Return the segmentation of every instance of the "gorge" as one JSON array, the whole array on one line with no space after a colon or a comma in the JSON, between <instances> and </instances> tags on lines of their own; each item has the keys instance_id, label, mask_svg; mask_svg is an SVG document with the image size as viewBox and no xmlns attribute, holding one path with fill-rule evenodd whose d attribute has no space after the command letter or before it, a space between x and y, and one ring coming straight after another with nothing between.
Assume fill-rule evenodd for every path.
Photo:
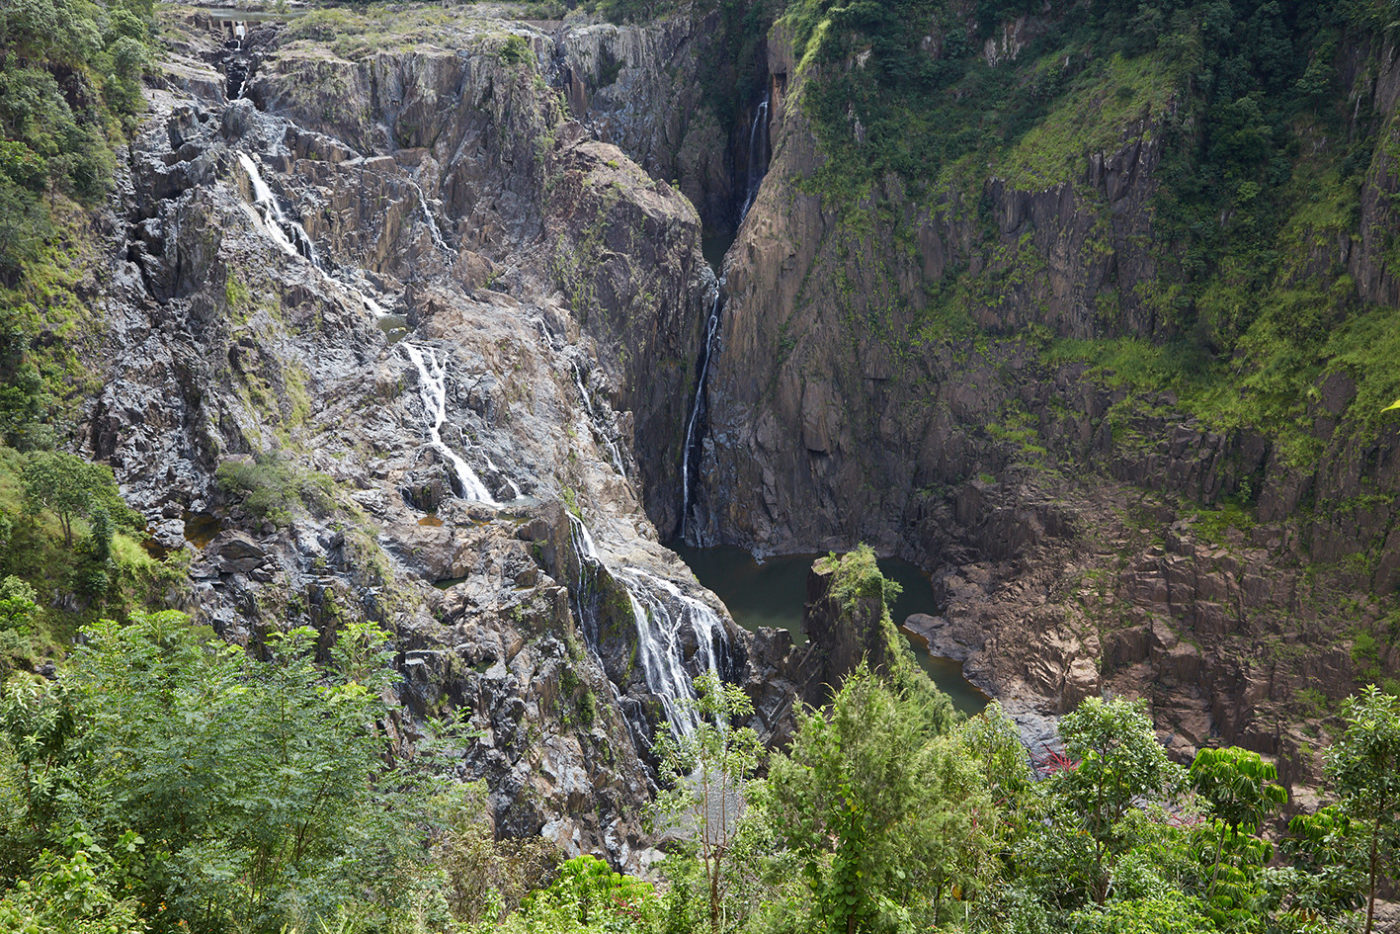
<instances>
[{"instance_id":1,"label":"gorge","mask_svg":"<svg viewBox=\"0 0 1400 934\"><path fill-rule=\"evenodd\" d=\"M996 700L1032 757L1062 754L1057 724L1089 698L1143 698L1158 745L1179 765L1224 744L1262 755L1290 794L1289 817L1319 803L1343 700L1369 684L1400 692L1400 439L1396 261L1400 60L1392 30L1254 2L1235 17L1258 35L1289 37L1288 65L1227 63L1196 4L1144 4L1133 18L1097 3L722 2L155 6L159 32L102 201L70 212L73 311L16 272L5 285L39 311L12 321L25 346L0 360L6 387L21 386L21 356L53 384L53 447L109 467L131 518L104 597L34 574L56 633L173 608L264 662L303 626L321 665L363 624L383 628L396 683L382 686L389 764L439 757L455 786L484 781L480 810L492 840L542 840L565 858L596 853L615 870L654 877L678 831L651 823L668 744L747 728L769 748L792 749L807 715L874 669L924 672L935 718L959 722ZM699 676L739 688L733 721L696 706ZM1 668L51 678L58 638ZM16 464L40 448L8 407L2 422ZM123 520L116 507L85 508L82 530Z\"/></svg>"}]
</instances>

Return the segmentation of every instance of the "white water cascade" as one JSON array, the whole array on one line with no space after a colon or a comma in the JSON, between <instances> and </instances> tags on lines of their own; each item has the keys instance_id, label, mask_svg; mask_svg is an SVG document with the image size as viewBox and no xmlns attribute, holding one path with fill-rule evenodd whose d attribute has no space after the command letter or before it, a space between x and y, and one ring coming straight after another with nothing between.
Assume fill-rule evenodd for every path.
<instances>
[{"instance_id":1,"label":"white water cascade","mask_svg":"<svg viewBox=\"0 0 1400 934\"><path fill-rule=\"evenodd\" d=\"M421 212L430 232L433 243L440 250L451 253L451 251L433 215L430 210L423 190L417 181L409 180L416 193Z\"/></svg>"},{"instance_id":2,"label":"white water cascade","mask_svg":"<svg viewBox=\"0 0 1400 934\"><path fill-rule=\"evenodd\" d=\"M683 506L681 520L681 533L683 540L687 534L691 505L692 483L691 479L692 457L698 460L699 446L696 431L705 400L704 395L710 362L713 354L713 344L717 333L722 305L723 283L716 281L706 328L706 335L700 358L700 370L684 438L682 472Z\"/></svg>"},{"instance_id":3,"label":"white water cascade","mask_svg":"<svg viewBox=\"0 0 1400 934\"><path fill-rule=\"evenodd\" d=\"M685 594L675 583L638 568L609 569L600 557L588 526L574 512L566 510L570 526L571 544L580 560L582 577L575 593L575 612L596 657L597 626L586 614L582 596L597 571L603 570L628 593L636 631L637 655L648 690L659 698L668 723L679 736L691 735L701 722L692 702L696 696L690 675L685 666L684 627L689 627L696 643L695 658L700 667L719 678L720 655L715 646L728 647L728 637L720 616L703 601Z\"/></svg>"},{"instance_id":4,"label":"white water cascade","mask_svg":"<svg viewBox=\"0 0 1400 934\"><path fill-rule=\"evenodd\" d=\"M761 184L766 163L768 113L770 106L770 95L766 94L758 109L751 127L746 199L740 213L739 224L743 222L753 204ZM758 145L761 138L762 146Z\"/></svg>"},{"instance_id":5,"label":"white water cascade","mask_svg":"<svg viewBox=\"0 0 1400 934\"><path fill-rule=\"evenodd\" d=\"M321 269L321 263L313 242L300 223L287 217L253 160L247 153L239 152L237 157L248 178L254 193L254 208L248 210L256 225L260 227L289 255L304 257L316 267Z\"/></svg>"},{"instance_id":6,"label":"white water cascade","mask_svg":"<svg viewBox=\"0 0 1400 934\"><path fill-rule=\"evenodd\" d=\"M446 373L432 348L404 341L399 344L405 351L418 370L420 395L428 420L429 443L453 465L462 498L496 508L501 505L492 498L488 489L469 465L443 442L440 431L446 417Z\"/></svg>"},{"instance_id":7,"label":"white water cascade","mask_svg":"<svg viewBox=\"0 0 1400 934\"><path fill-rule=\"evenodd\" d=\"M636 627L638 654L649 690L660 698L669 723L681 735L690 735L700 724L700 714L686 700L696 698L691 679L683 664L682 627L689 626L697 644L696 655L701 667L719 678L715 639L727 646L727 636L718 615L703 602L685 595L674 583L635 568L624 568L617 574L629 593Z\"/></svg>"}]
</instances>

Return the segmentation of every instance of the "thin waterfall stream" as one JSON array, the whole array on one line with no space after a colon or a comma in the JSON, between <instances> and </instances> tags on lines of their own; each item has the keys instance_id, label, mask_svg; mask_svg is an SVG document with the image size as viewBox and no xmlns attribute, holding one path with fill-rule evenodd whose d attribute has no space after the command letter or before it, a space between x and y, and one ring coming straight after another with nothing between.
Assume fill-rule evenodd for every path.
<instances>
[{"instance_id":1,"label":"thin waterfall stream","mask_svg":"<svg viewBox=\"0 0 1400 934\"><path fill-rule=\"evenodd\" d=\"M257 226L264 230L289 255L301 255L319 269L321 264L315 245L299 221L288 218L250 155L244 152L238 152L237 157L253 189L255 205L248 211Z\"/></svg>"},{"instance_id":2,"label":"thin waterfall stream","mask_svg":"<svg viewBox=\"0 0 1400 934\"><path fill-rule=\"evenodd\" d=\"M446 372L433 349L404 340L399 344L417 368L419 376L419 392L427 417L429 442L452 465L457 483L458 495L465 499L497 508L502 504L493 499L488 489L473 469L442 440L440 430L446 419Z\"/></svg>"},{"instance_id":3,"label":"thin waterfall stream","mask_svg":"<svg viewBox=\"0 0 1400 934\"><path fill-rule=\"evenodd\" d=\"M717 276L706 325L705 338L697 364L698 372L694 396L687 421L683 444L682 477L682 503L680 537L682 541L691 541L690 520L693 505L696 468L703 454L703 444L707 415L707 399L706 392L711 361L716 352L716 344L724 301L725 278ZM770 91L764 97L756 111L750 128L746 195L736 227L741 227L756 198L767 166L768 125L771 97Z\"/></svg>"}]
</instances>

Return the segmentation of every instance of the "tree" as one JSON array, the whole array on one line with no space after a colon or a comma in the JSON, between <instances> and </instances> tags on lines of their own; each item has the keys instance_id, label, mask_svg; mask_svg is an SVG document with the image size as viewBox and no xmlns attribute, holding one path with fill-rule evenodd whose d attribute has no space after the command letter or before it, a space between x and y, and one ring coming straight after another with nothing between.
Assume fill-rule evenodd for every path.
<instances>
[{"instance_id":1,"label":"tree","mask_svg":"<svg viewBox=\"0 0 1400 934\"><path fill-rule=\"evenodd\" d=\"M109 860L79 848L73 856L67 858L49 851L42 853L34 880L22 880L0 899L0 929L14 934L146 934L148 927L139 917L137 905L130 899L119 899L113 895Z\"/></svg>"},{"instance_id":2,"label":"tree","mask_svg":"<svg viewBox=\"0 0 1400 934\"><path fill-rule=\"evenodd\" d=\"M1111 882L1108 858L1123 851L1125 842L1119 826L1137 799L1161 798L1171 793L1182 781L1181 769L1170 761L1155 735L1142 703L1119 698L1107 701L1091 697L1060 721L1059 730L1069 757L1079 763L1072 769L1061 771L1051 779L1051 793L1070 806L1091 838L1092 868L1088 879L1091 897L1101 905L1107 898Z\"/></svg>"},{"instance_id":3,"label":"tree","mask_svg":"<svg viewBox=\"0 0 1400 934\"><path fill-rule=\"evenodd\" d=\"M370 892L379 906L393 903L403 885L399 848L424 824L422 790L403 769L384 776L385 737L375 724L389 713L383 695L391 677L385 634L371 626L346 627L332 653L340 665L324 669L315 663L316 634L305 627L268 639L268 661L257 661L174 611L134 616L128 626L105 620L87 628L69 667L43 698L8 691L0 720L27 780L27 827L80 828L98 847L111 852L127 832L138 835L142 843L124 871L127 889L138 897L157 931L276 930L291 917L332 917L341 906L361 904ZM0 853L11 845L0 837Z\"/></svg>"},{"instance_id":4,"label":"tree","mask_svg":"<svg viewBox=\"0 0 1400 934\"><path fill-rule=\"evenodd\" d=\"M992 807L976 765L953 738L942 736L940 712L918 692L890 686L862 664L847 679L826 712L803 711L789 753L773 757L768 782L774 826L780 838L802 861L811 904L825 930L849 932L879 930L905 923L934 923L940 895L959 882L968 882L969 868L983 865L977 854L987 846L987 822L976 819Z\"/></svg>"},{"instance_id":5,"label":"tree","mask_svg":"<svg viewBox=\"0 0 1400 934\"><path fill-rule=\"evenodd\" d=\"M72 522L73 518L91 515L94 509L102 509L108 521L117 516L127 516L132 513L121 500L110 468L64 452L38 451L28 455L22 468L21 479L26 510L34 515L46 509L58 518L63 532L65 546L72 547Z\"/></svg>"},{"instance_id":6,"label":"tree","mask_svg":"<svg viewBox=\"0 0 1400 934\"><path fill-rule=\"evenodd\" d=\"M0 582L0 631L10 631L20 635L27 634L37 610L35 590L26 581L12 575L6 575Z\"/></svg>"},{"instance_id":7,"label":"tree","mask_svg":"<svg viewBox=\"0 0 1400 934\"><path fill-rule=\"evenodd\" d=\"M673 787L658 797L657 808L675 830L689 833L704 870L710 929L716 934L722 929L726 896L747 805L747 785L761 762L762 746L753 729L733 726L753 715L752 703L739 686L723 683L712 673L704 673L695 680L697 699L693 702L701 723L691 734L679 734L673 729L657 743L662 774L672 777Z\"/></svg>"},{"instance_id":8,"label":"tree","mask_svg":"<svg viewBox=\"0 0 1400 934\"><path fill-rule=\"evenodd\" d=\"M1287 802L1287 791L1276 783L1277 769L1273 764L1264 762L1258 753L1234 747L1201 749L1187 773L1191 784L1208 803L1216 819L1211 828L1216 838L1206 895L1214 902L1227 901L1237 908L1238 898L1217 891L1222 884L1221 875L1227 841L1234 845L1228 881L1234 890L1272 857L1271 848L1261 841L1241 840L1241 834L1251 839L1266 817Z\"/></svg>"},{"instance_id":9,"label":"tree","mask_svg":"<svg viewBox=\"0 0 1400 934\"><path fill-rule=\"evenodd\" d=\"M538 889L525 898L518 911L497 928L503 934L630 934L648 931L659 909L658 901L651 885L641 880L614 872L600 858L584 855L569 860L562 865L557 879L546 888Z\"/></svg>"},{"instance_id":10,"label":"tree","mask_svg":"<svg viewBox=\"0 0 1400 934\"><path fill-rule=\"evenodd\" d=\"M1364 934L1372 934L1379 881L1387 868L1400 869L1400 699L1383 693L1373 684L1343 702L1342 715L1346 722L1345 732L1326 753L1325 764L1327 774L1348 817L1365 827L1367 890L1367 909Z\"/></svg>"},{"instance_id":11,"label":"tree","mask_svg":"<svg viewBox=\"0 0 1400 934\"><path fill-rule=\"evenodd\" d=\"M1291 859L1295 874L1289 900L1294 909L1310 914L1331 917L1362 905L1360 894L1366 883L1365 863L1366 847L1352 822L1338 804L1331 804L1310 814L1298 814L1289 823L1289 835L1281 841L1281 848Z\"/></svg>"}]
</instances>

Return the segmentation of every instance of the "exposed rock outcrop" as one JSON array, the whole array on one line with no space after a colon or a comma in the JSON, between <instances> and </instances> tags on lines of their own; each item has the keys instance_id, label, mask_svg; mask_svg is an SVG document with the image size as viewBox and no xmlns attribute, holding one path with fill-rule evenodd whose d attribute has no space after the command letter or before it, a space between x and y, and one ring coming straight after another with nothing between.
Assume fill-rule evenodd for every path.
<instances>
[{"instance_id":1,"label":"exposed rock outcrop","mask_svg":"<svg viewBox=\"0 0 1400 934\"><path fill-rule=\"evenodd\" d=\"M328 645L346 618L371 618L392 631L399 646L407 744L421 716L458 717L477 732L459 748L461 775L486 778L499 834L543 834L571 853L597 851L634 868L649 857L640 818L653 786L647 763L654 731L674 716L694 674L715 666L737 679L747 660L744 636L677 558L659 545L642 497L671 498L682 416L709 288L696 212L683 197L569 118L538 69L554 58L554 37L465 8L430 28L403 17L401 43L366 42L338 21L334 50L313 20L255 30L248 52L258 57L243 99L229 101L222 68L237 68L206 21L173 24L176 52L142 130L128 151L111 222L111 278L106 297L105 387L88 411L86 440L92 454L111 462L130 502L149 516L158 542L192 552L186 608L231 640L255 645L273 628L312 624Z\"/></svg>"}]
</instances>

